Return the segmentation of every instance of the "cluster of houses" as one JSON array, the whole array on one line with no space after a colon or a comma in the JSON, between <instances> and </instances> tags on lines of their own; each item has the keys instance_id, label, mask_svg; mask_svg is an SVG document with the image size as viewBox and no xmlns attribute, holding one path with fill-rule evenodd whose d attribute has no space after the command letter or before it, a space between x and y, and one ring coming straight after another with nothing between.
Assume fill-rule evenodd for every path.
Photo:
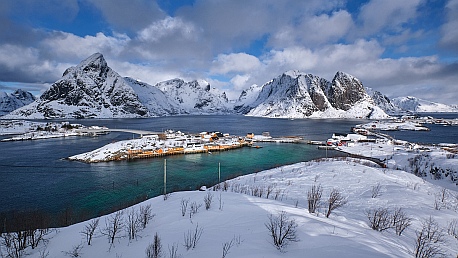
<instances>
[{"instance_id":1,"label":"cluster of houses","mask_svg":"<svg viewBox=\"0 0 458 258\"><path fill-rule=\"evenodd\" d=\"M330 138L326 141L326 145L329 146L346 146L350 147L354 146L356 142L375 142L375 139L371 139L366 136L367 135L357 134L352 134L334 133L331 138Z\"/></svg>"}]
</instances>

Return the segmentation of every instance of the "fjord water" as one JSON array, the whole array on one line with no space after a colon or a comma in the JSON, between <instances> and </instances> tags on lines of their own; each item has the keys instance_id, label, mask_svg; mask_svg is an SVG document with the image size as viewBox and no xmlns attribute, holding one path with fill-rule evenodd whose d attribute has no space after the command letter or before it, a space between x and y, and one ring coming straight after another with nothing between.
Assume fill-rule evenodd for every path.
<instances>
[{"instance_id":1,"label":"fjord water","mask_svg":"<svg viewBox=\"0 0 458 258\"><path fill-rule=\"evenodd\" d=\"M40 210L55 214L69 208L75 213L83 213L90 217L110 211L132 201L163 194L163 158L89 164L64 160L69 156L93 150L113 141L123 140L138 136L127 133L114 132L109 134L96 137L75 137L30 141L0 143L0 196L0 212ZM180 155L167 157L167 191L194 190L203 185L210 186L218 183L218 163L221 163L221 180L236 176L255 172L283 165L324 157L327 152L318 150L315 146L300 144L290 144L262 143L263 149L245 148L220 153L206 154ZM309 140L325 140L334 132L349 132L351 127L365 121L357 120L273 119L238 116L179 116L158 118L138 119L79 120L71 121L89 126L94 124L111 128L138 129L156 131L170 129L193 133L204 131L218 131L235 135L244 135L249 132L259 134L268 130L273 137L286 136L301 136ZM427 134L411 132L428 140ZM328 155L337 155L337 152L328 152Z\"/></svg>"}]
</instances>

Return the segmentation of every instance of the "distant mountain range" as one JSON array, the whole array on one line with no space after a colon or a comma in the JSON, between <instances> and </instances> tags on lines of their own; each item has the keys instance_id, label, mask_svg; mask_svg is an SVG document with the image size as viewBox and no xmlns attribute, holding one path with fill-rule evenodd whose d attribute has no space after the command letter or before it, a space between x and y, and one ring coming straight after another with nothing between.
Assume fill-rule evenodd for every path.
<instances>
[{"instance_id":1,"label":"distant mountain range","mask_svg":"<svg viewBox=\"0 0 458 258\"><path fill-rule=\"evenodd\" d=\"M421 100L411 97L390 99L379 92L365 88L357 78L342 72L337 72L332 81L297 71L289 71L260 86L254 85L242 92L236 101L229 101L224 92L212 87L208 82L201 80L186 82L181 79L174 79L158 83L154 86L128 77L122 77L109 67L102 54L96 52L75 67L67 68L61 79L57 81L36 100L30 93L19 90L12 94L0 93L0 114L8 114L1 118L15 119L72 118L117 118L162 116L186 114L242 114L252 116L291 118L369 118L376 119L387 118L389 114L395 114L402 111L427 112L458 112L456 107Z\"/></svg>"}]
</instances>

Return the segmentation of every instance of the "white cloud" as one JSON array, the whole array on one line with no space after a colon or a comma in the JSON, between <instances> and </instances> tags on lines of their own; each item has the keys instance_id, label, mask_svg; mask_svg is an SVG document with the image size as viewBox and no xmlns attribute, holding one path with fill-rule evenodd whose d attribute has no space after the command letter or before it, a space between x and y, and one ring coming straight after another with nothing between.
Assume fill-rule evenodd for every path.
<instances>
[{"instance_id":1,"label":"white cloud","mask_svg":"<svg viewBox=\"0 0 458 258\"><path fill-rule=\"evenodd\" d=\"M323 43L330 43L338 40L343 37L345 37L349 30L354 26L351 14L344 10L334 11L331 15L323 14L317 16L313 15L309 15L302 17L301 23L294 25L289 25L277 31L273 36L269 43L277 48L281 46L285 47L297 45L308 46L316 46Z\"/></svg>"},{"instance_id":2,"label":"white cloud","mask_svg":"<svg viewBox=\"0 0 458 258\"><path fill-rule=\"evenodd\" d=\"M249 81L251 77L250 75L246 74L242 75L237 75L233 77L230 81L230 82L234 87L235 90L241 91L247 88L248 85L247 84Z\"/></svg>"},{"instance_id":3,"label":"white cloud","mask_svg":"<svg viewBox=\"0 0 458 258\"><path fill-rule=\"evenodd\" d=\"M99 32L94 36L89 35L82 37L70 33L62 32L54 32L47 38L43 40L42 45L44 46L43 51L50 51L49 55L57 58L55 59L81 60L89 56L94 53L99 52L105 54L105 55L118 56L123 52L128 44L131 40L129 37L123 34L114 34L114 36L107 36L103 33Z\"/></svg>"},{"instance_id":4,"label":"white cloud","mask_svg":"<svg viewBox=\"0 0 458 258\"><path fill-rule=\"evenodd\" d=\"M138 35L139 40L144 41L156 42L164 38L173 36L176 37L180 37L186 40L197 40L198 31L193 24L189 23L185 23L182 19L178 18L168 17L167 18L153 23L148 26L140 31Z\"/></svg>"},{"instance_id":5,"label":"white cloud","mask_svg":"<svg viewBox=\"0 0 458 258\"><path fill-rule=\"evenodd\" d=\"M235 72L251 72L257 69L261 66L261 63L257 57L244 53L233 53L231 54L221 54L217 56L216 60L214 60L211 70L212 73L223 74Z\"/></svg>"},{"instance_id":6,"label":"white cloud","mask_svg":"<svg viewBox=\"0 0 458 258\"><path fill-rule=\"evenodd\" d=\"M446 4L447 17L447 21L441 28L442 37L440 41L441 44L446 47L458 52L458 0L451 0Z\"/></svg>"},{"instance_id":7,"label":"white cloud","mask_svg":"<svg viewBox=\"0 0 458 258\"><path fill-rule=\"evenodd\" d=\"M362 26L361 30L362 34L371 35L375 33L380 33L383 29L398 30L401 25L416 17L418 8L422 1L423 0L373 0L362 6L358 19L362 22Z\"/></svg>"}]
</instances>

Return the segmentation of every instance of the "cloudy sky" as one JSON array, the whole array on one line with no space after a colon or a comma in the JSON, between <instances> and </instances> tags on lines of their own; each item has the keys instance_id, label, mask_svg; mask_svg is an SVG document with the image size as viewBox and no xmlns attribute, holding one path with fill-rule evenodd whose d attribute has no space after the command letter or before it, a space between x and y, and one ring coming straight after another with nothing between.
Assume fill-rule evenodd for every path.
<instances>
[{"instance_id":1,"label":"cloudy sky","mask_svg":"<svg viewBox=\"0 0 458 258\"><path fill-rule=\"evenodd\" d=\"M0 5L0 91L10 91L16 88L24 88L38 94L60 78L65 69L78 63L95 52L102 53L110 66L122 76L129 76L152 84L177 77L187 80L206 79L213 86L227 91L229 96L236 97L241 90L253 84L261 85L288 70L298 70L331 80L337 71L343 71L358 77L365 86L374 88L391 97L411 95L450 104L458 104L458 0L363 0L359 1L343 0L268 0L264 1L248 0L189 0L185 1L165 0L1 0Z\"/></svg>"}]
</instances>

